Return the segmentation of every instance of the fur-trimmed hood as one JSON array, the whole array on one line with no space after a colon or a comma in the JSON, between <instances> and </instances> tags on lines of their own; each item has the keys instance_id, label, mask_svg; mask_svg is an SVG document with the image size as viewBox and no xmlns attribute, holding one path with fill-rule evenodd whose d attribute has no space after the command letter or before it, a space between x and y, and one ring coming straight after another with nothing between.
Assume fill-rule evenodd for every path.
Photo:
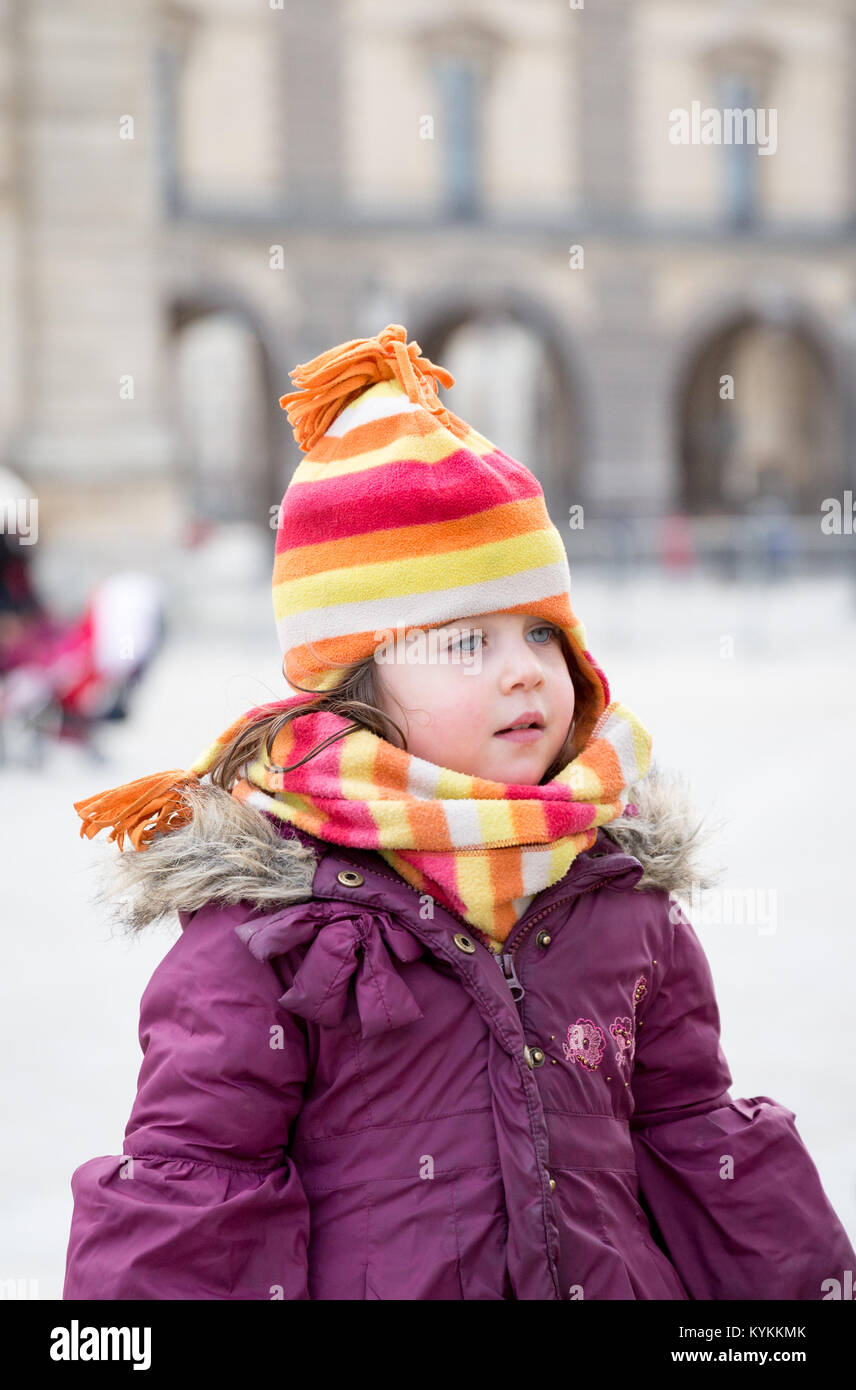
<instances>
[{"instance_id":1,"label":"fur-trimmed hood","mask_svg":"<svg viewBox=\"0 0 856 1390\"><path fill-rule=\"evenodd\" d=\"M186 788L184 795L194 814L181 828L156 836L145 851L104 846L104 858L95 867L101 873L95 900L110 907L120 927L133 932L179 911L195 911L211 900L233 904L244 901L265 909L310 899L318 858L315 850L295 838L283 836L268 816L240 802L215 784L203 782ZM680 897L715 885L722 870L709 871L700 861L699 854L716 827L705 827L693 808L687 786L678 773L665 772L653 763L647 775L630 789L628 801L638 807L637 817L620 817L603 828L618 847L639 861L644 870L635 890L664 889Z\"/></svg>"}]
</instances>

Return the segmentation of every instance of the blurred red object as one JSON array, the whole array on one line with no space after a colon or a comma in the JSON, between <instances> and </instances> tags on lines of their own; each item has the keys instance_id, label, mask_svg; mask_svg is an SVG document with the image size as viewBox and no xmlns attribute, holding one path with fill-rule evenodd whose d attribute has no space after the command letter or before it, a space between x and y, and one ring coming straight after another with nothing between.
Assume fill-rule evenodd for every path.
<instances>
[{"instance_id":1,"label":"blurred red object","mask_svg":"<svg viewBox=\"0 0 856 1390\"><path fill-rule=\"evenodd\" d=\"M128 695L160 647L164 633L163 596L159 582L146 573L128 572L108 577L95 587L80 619L60 624L41 619L31 622L14 646L4 648L7 665L0 680L0 723L5 720L40 720L50 710L53 730L59 738L86 737L99 720L125 718Z\"/></svg>"},{"instance_id":2,"label":"blurred red object","mask_svg":"<svg viewBox=\"0 0 856 1390\"><path fill-rule=\"evenodd\" d=\"M685 571L693 566L694 558L691 525L688 517L682 513L672 513L663 518L660 535L660 548L661 560L665 568Z\"/></svg>"},{"instance_id":3,"label":"blurred red object","mask_svg":"<svg viewBox=\"0 0 856 1390\"><path fill-rule=\"evenodd\" d=\"M192 518L186 524L182 539L183 546L188 549L196 549L205 542L216 528L212 521L202 518Z\"/></svg>"}]
</instances>

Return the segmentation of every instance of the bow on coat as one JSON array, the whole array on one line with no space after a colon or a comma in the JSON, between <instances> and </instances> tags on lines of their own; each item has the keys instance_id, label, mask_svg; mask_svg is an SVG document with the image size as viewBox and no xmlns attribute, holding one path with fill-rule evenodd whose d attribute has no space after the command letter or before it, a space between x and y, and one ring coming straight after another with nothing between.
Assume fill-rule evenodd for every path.
<instances>
[{"instance_id":1,"label":"bow on coat","mask_svg":"<svg viewBox=\"0 0 856 1390\"><path fill-rule=\"evenodd\" d=\"M234 931L259 961L268 960L290 951L315 937L293 977L293 983L278 1001L289 1010L323 1027L335 1027L343 1020L351 979L355 976L355 996L364 1039L422 1018L423 1013L392 962L390 951L401 962L413 961L424 953L423 945L383 911L363 911L341 915L325 901L303 903L267 918L238 925Z\"/></svg>"}]
</instances>

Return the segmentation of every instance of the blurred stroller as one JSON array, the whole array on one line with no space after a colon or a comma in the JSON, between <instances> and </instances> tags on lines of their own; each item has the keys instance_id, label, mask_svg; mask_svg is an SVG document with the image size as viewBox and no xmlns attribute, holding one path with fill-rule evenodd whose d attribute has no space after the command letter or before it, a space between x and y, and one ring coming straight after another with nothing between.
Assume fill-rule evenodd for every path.
<instances>
[{"instance_id":1,"label":"blurred stroller","mask_svg":"<svg viewBox=\"0 0 856 1390\"><path fill-rule=\"evenodd\" d=\"M24 759L29 765L42 766L47 740L73 742L85 748L96 761L101 757L93 736L101 722L127 718L131 693L164 640L163 598L157 582L146 573L128 572L109 577L93 590L81 619L65 626L48 619L37 621L19 644L15 663L0 675L0 763Z\"/></svg>"},{"instance_id":2,"label":"blurred stroller","mask_svg":"<svg viewBox=\"0 0 856 1390\"><path fill-rule=\"evenodd\" d=\"M31 583L28 548L14 534L0 531L0 764L21 761L30 766L41 766L49 740L77 743L98 761L101 756L93 735L102 721L125 719L133 690L164 640L164 604L161 586L150 574L132 571L114 575L96 585L79 620L58 621L49 615ZM0 482L24 490L24 484L7 470L0 470Z\"/></svg>"}]
</instances>

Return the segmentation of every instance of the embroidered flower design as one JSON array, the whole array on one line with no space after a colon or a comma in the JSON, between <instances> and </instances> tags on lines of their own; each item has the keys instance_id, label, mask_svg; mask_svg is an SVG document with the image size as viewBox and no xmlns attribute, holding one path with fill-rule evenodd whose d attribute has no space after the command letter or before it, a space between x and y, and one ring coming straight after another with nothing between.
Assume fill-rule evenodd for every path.
<instances>
[{"instance_id":1,"label":"embroidered flower design","mask_svg":"<svg viewBox=\"0 0 856 1390\"><path fill-rule=\"evenodd\" d=\"M614 1057L620 1068L629 1068L635 1052L635 1042L632 1019L628 1016L616 1017L610 1028L610 1033L619 1045Z\"/></svg>"},{"instance_id":2,"label":"embroidered flower design","mask_svg":"<svg viewBox=\"0 0 856 1390\"><path fill-rule=\"evenodd\" d=\"M590 1070L596 1069L602 1058L605 1049L606 1039L603 1030L590 1019L580 1018L568 1028L567 1042L563 1043L563 1053L568 1062L576 1062Z\"/></svg>"},{"instance_id":3,"label":"embroidered flower design","mask_svg":"<svg viewBox=\"0 0 856 1390\"><path fill-rule=\"evenodd\" d=\"M647 992L648 985L646 976L642 975L637 979L634 987L633 1002L634 1016L638 1004Z\"/></svg>"}]
</instances>

